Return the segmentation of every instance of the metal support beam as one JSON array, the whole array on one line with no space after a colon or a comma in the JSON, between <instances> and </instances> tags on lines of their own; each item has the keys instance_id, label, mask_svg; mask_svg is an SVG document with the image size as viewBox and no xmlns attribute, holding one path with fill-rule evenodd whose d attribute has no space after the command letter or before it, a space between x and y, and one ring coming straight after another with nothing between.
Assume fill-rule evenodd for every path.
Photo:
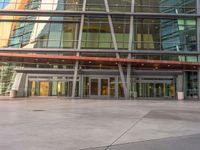
<instances>
[{"instance_id":1,"label":"metal support beam","mask_svg":"<svg viewBox=\"0 0 200 150\"><path fill-rule=\"evenodd\" d=\"M62 54L66 54L70 53L71 55L73 53L77 54L78 52L81 53L88 54L86 53L99 54L105 53L112 54L117 54L115 53L124 54L139 55L157 56L159 55L164 56L195 56L200 55L200 52L186 52L178 51L180 52L174 51L176 52L171 51L167 51L149 50L138 50L132 49L131 51L127 51L126 49L121 50L123 49L117 50L119 51L108 49L68 49L52 48L54 49L48 48L39 48L35 49L31 48L30 49L26 48L27 49L21 48L0 48L0 53L4 52L9 53L9 52L22 53L42 53L47 54L45 53ZM76 45L75 43L74 45Z\"/></svg>"},{"instance_id":2,"label":"metal support beam","mask_svg":"<svg viewBox=\"0 0 200 150\"><path fill-rule=\"evenodd\" d=\"M129 37L129 51L133 50L132 49L133 37L134 22L134 18L132 15L130 18L130 22ZM131 66L130 62L127 66L127 92L129 93L127 93L130 99L131 93ZM131 6L131 10L132 14L134 12L134 8L135 0L132 0ZM131 53L129 53L128 56L129 59L133 58L132 57Z\"/></svg>"},{"instance_id":3,"label":"metal support beam","mask_svg":"<svg viewBox=\"0 0 200 150\"><path fill-rule=\"evenodd\" d=\"M74 74L73 81L72 94L72 98L76 97L75 96L76 88L77 77L78 75L79 61L76 61L74 68ZM78 39L78 44L77 48L80 49L81 49L81 41L82 39L83 29L85 16L84 13L81 17L81 21L79 34ZM84 12L86 9L86 4L87 0L84 0L83 2L83 6L82 11ZM80 56L80 52L77 52L76 56Z\"/></svg>"},{"instance_id":4,"label":"metal support beam","mask_svg":"<svg viewBox=\"0 0 200 150\"><path fill-rule=\"evenodd\" d=\"M111 15L108 15L108 20L111 32L111 34L113 42L114 47L116 51L118 51L118 47L117 42L115 35L115 33L114 29ZM127 89L126 82L124 74L122 65L119 63L118 66L120 74L120 76L123 86L124 90L125 98L128 98L128 94ZM110 12L108 1L109 0L104 0L105 6L106 8L106 12ZM119 58L120 58L120 57L119 53L116 53L116 57Z\"/></svg>"},{"instance_id":5,"label":"metal support beam","mask_svg":"<svg viewBox=\"0 0 200 150\"><path fill-rule=\"evenodd\" d=\"M82 14L86 15L90 15L101 16L99 17L110 15L118 17L130 16L135 16L139 18L159 18L163 19L163 18L167 19L176 18L193 18L200 17L200 14L195 14L197 13L192 14L188 14L178 13L180 14L174 13L157 13L133 12L135 13L127 12L112 12L94 11L65 11L67 10L62 11L56 10L57 11L47 10L9 10L1 9L0 11L0 15L3 16L28 16L26 15L33 16L37 16L58 17L81 16Z\"/></svg>"}]
</instances>

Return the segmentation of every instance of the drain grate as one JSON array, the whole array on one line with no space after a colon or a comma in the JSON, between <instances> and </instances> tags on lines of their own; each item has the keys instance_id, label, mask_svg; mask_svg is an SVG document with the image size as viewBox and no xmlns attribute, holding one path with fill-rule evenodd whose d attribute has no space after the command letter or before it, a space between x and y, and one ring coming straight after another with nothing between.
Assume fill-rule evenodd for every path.
<instances>
[{"instance_id":1,"label":"drain grate","mask_svg":"<svg viewBox=\"0 0 200 150\"><path fill-rule=\"evenodd\" d=\"M46 110L32 110L35 112L41 112Z\"/></svg>"}]
</instances>

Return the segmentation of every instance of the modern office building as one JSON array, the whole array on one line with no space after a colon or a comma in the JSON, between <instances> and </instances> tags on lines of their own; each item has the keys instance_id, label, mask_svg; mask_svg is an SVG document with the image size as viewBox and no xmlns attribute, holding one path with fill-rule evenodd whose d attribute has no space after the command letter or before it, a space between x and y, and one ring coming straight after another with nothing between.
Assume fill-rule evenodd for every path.
<instances>
[{"instance_id":1,"label":"modern office building","mask_svg":"<svg viewBox=\"0 0 200 150\"><path fill-rule=\"evenodd\" d=\"M178 95L184 95L185 99L200 99L200 0L0 0L0 59L1 63L0 94L4 95L12 91L17 91L17 96L59 96L77 98L130 99L177 99Z\"/></svg>"}]
</instances>

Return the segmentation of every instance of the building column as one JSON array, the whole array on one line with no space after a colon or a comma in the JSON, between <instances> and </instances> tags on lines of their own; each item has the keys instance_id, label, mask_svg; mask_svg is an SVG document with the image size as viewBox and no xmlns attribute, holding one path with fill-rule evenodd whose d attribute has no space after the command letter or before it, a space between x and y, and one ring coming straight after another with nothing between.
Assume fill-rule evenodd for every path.
<instances>
[{"instance_id":1,"label":"building column","mask_svg":"<svg viewBox=\"0 0 200 150\"><path fill-rule=\"evenodd\" d=\"M133 40L134 24L134 18L132 15L130 18L130 22L129 37L129 51L131 52L132 50ZM131 96L131 66L130 62L127 66L127 92L128 92L127 94L129 99ZM134 13L134 10L135 0L132 0L131 5L131 13ZM132 57L131 53L128 54L128 59L132 59Z\"/></svg>"},{"instance_id":2,"label":"building column","mask_svg":"<svg viewBox=\"0 0 200 150\"><path fill-rule=\"evenodd\" d=\"M113 23L111 15L108 15L108 20L110 28L112 39L115 50L118 51L118 47L117 42L115 35L114 26L113 28ZM128 97L127 86L124 74L122 65L119 63L118 64L118 65L120 76L123 86L125 96L126 100ZM108 5L108 0L104 0L104 3L106 8L106 12L110 13L108 12L110 12L109 3ZM119 53L116 53L116 58L120 58L120 57Z\"/></svg>"},{"instance_id":3,"label":"building column","mask_svg":"<svg viewBox=\"0 0 200 150\"><path fill-rule=\"evenodd\" d=\"M200 68L198 68L197 77L198 75L197 80L198 78L198 84L197 82L198 86L198 98L200 101Z\"/></svg>"},{"instance_id":4,"label":"building column","mask_svg":"<svg viewBox=\"0 0 200 150\"><path fill-rule=\"evenodd\" d=\"M75 65L74 66L74 74L73 79L72 94L72 98L76 97L75 96L76 90L76 85L78 73L79 67L79 61L76 61ZM80 29L78 39L78 44L77 49L80 50L81 48L81 42L82 44L81 40L82 40L83 29L85 17L84 13L81 17ZM85 12L86 8L86 4L87 0L84 0L83 2L83 6L82 11ZM76 56L80 56L80 52L77 52Z\"/></svg>"},{"instance_id":5,"label":"building column","mask_svg":"<svg viewBox=\"0 0 200 150\"><path fill-rule=\"evenodd\" d=\"M178 100L183 99L181 98L180 98L179 94L182 93L183 93L183 97L184 97L184 76L185 75L181 74L177 76L176 81L177 97Z\"/></svg>"},{"instance_id":6,"label":"building column","mask_svg":"<svg viewBox=\"0 0 200 150\"><path fill-rule=\"evenodd\" d=\"M84 85L83 79L84 81L82 74L80 78L80 84L79 82L80 86L80 90L79 88L80 92L80 98L83 98L83 93L84 87L83 89Z\"/></svg>"}]
</instances>

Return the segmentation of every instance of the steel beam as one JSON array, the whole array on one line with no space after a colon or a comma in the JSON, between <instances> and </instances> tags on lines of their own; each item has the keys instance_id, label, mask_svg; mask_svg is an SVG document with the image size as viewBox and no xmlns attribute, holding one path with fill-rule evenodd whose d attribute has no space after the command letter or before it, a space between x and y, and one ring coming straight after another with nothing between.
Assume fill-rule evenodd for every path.
<instances>
[{"instance_id":1,"label":"steel beam","mask_svg":"<svg viewBox=\"0 0 200 150\"><path fill-rule=\"evenodd\" d=\"M118 47L117 42L115 35L115 33L114 29L111 15L108 15L108 20L111 32L111 34L113 42L114 47L116 51L118 51ZM120 76L123 86L124 90L125 98L128 98L128 94L127 89L126 82L124 74L122 65L119 63L118 62L119 73L120 71ZM105 5L106 9L106 12L110 12L108 1L109 0L104 0ZM116 57L119 58L120 58L120 57L119 53L116 53Z\"/></svg>"},{"instance_id":2,"label":"steel beam","mask_svg":"<svg viewBox=\"0 0 200 150\"><path fill-rule=\"evenodd\" d=\"M72 94L72 98L76 97L75 96L76 88L77 77L78 75L79 61L76 61L74 68L74 74L73 81ZM81 49L81 45L82 41L81 43L82 39L83 29L84 24L85 16L86 15L82 14L81 19L80 29L78 39L78 44L77 48L80 49ZM82 11L84 12L86 9L86 4L87 0L84 0L83 2L83 6ZM80 56L80 52L77 52L76 56Z\"/></svg>"},{"instance_id":3,"label":"steel beam","mask_svg":"<svg viewBox=\"0 0 200 150\"><path fill-rule=\"evenodd\" d=\"M130 22L129 37L129 51L133 50L132 49L133 37L134 22L134 18L132 15L130 18ZM127 92L129 93L127 93L130 99L131 93L131 65L132 64L128 63L127 68ZM131 13L135 12L134 11L135 0L132 0L131 7ZM128 56L129 59L133 58L132 57L131 53L129 53Z\"/></svg>"},{"instance_id":4,"label":"steel beam","mask_svg":"<svg viewBox=\"0 0 200 150\"><path fill-rule=\"evenodd\" d=\"M58 11L46 10L47 11L43 10L0 10L0 15L3 16L41 16L57 16L55 17L76 16L89 15L95 15L100 17L109 15L118 17L129 16L134 16L140 18L144 17L147 18L164 18L168 19L185 18L193 18L200 17L200 14L190 14L164 13L149 13L133 12L135 13L127 12L110 12L92 11L62 11L56 10Z\"/></svg>"},{"instance_id":5,"label":"steel beam","mask_svg":"<svg viewBox=\"0 0 200 150\"><path fill-rule=\"evenodd\" d=\"M125 50L117 50L119 51L108 49L72 49L67 49L53 48L55 49L49 48L34 48L36 49L28 48L0 48L0 52L8 52L29 53L56 53L54 54L60 53L58 54L65 53L85 53L99 53L106 54L104 53L113 54L111 53L116 54L116 53L123 54L142 55L149 55L154 56L152 55L173 56L179 56L177 55L184 56L195 56L200 55L200 52L186 52L178 51L180 52L166 51L148 50L137 50L133 49L130 51L123 49Z\"/></svg>"}]
</instances>

